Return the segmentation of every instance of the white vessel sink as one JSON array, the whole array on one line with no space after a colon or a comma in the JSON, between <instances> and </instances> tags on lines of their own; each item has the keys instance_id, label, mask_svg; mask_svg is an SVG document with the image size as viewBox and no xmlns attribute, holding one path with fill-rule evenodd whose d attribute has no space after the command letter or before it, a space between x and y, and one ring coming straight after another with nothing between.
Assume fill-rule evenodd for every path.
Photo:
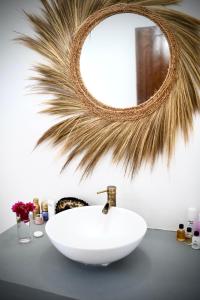
<instances>
[{"instance_id":1,"label":"white vessel sink","mask_svg":"<svg viewBox=\"0 0 200 300\"><path fill-rule=\"evenodd\" d=\"M55 215L46 223L46 232L52 243L62 254L71 259L85 264L106 265L122 258L126 256L134 250L138 246L145 234L147 227L146 223L142 217L132 211L123 208L111 207L107 215L102 213L103 206L86 206L84 207L70 209Z\"/></svg>"}]
</instances>

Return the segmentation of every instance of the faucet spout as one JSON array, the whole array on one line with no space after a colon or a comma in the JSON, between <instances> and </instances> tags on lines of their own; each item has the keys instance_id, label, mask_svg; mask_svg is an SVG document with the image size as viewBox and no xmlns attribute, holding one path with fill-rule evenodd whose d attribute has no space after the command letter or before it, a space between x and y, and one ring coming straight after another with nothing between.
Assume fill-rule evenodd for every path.
<instances>
[{"instance_id":1,"label":"faucet spout","mask_svg":"<svg viewBox=\"0 0 200 300\"><path fill-rule=\"evenodd\" d=\"M109 203L107 202L102 210L103 215L104 214L107 214L110 207Z\"/></svg>"}]
</instances>

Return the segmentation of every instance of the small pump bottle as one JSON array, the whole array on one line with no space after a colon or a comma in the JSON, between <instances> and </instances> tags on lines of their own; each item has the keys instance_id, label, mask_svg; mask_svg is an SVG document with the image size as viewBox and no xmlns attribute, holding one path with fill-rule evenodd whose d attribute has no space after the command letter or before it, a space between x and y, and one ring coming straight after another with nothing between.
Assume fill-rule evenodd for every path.
<instances>
[{"instance_id":1,"label":"small pump bottle","mask_svg":"<svg viewBox=\"0 0 200 300\"><path fill-rule=\"evenodd\" d=\"M195 231L194 234L194 235L192 239L192 248L195 249L200 249L200 240L199 231Z\"/></svg>"},{"instance_id":2,"label":"small pump bottle","mask_svg":"<svg viewBox=\"0 0 200 300\"><path fill-rule=\"evenodd\" d=\"M183 242L184 240L185 242L185 234L184 225L183 224L179 224L179 229L177 231L176 237L177 241Z\"/></svg>"},{"instance_id":3,"label":"small pump bottle","mask_svg":"<svg viewBox=\"0 0 200 300\"><path fill-rule=\"evenodd\" d=\"M192 228L191 227L187 227L185 235L185 240L186 244L191 245L192 243L192 235L193 237L192 232Z\"/></svg>"},{"instance_id":4,"label":"small pump bottle","mask_svg":"<svg viewBox=\"0 0 200 300\"><path fill-rule=\"evenodd\" d=\"M38 198L34 198L33 201L33 203L35 207L33 211L33 219L35 219L36 215L40 214L40 210L39 199Z\"/></svg>"}]
</instances>

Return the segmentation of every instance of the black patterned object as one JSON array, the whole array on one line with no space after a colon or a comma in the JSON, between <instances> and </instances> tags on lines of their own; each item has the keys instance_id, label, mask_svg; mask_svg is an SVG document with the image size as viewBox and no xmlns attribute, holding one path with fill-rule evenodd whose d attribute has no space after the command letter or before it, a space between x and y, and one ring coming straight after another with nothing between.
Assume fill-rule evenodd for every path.
<instances>
[{"instance_id":1,"label":"black patterned object","mask_svg":"<svg viewBox=\"0 0 200 300\"><path fill-rule=\"evenodd\" d=\"M84 201L74 197L66 197L62 198L58 201L56 205L55 212L56 214L68 209L79 207L88 206L88 203Z\"/></svg>"}]
</instances>

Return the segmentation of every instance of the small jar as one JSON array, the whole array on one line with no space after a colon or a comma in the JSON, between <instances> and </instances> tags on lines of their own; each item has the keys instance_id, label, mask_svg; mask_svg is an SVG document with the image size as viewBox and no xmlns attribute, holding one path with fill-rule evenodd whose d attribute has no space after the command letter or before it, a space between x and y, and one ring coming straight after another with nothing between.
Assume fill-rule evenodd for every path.
<instances>
[{"instance_id":1,"label":"small jar","mask_svg":"<svg viewBox=\"0 0 200 300\"><path fill-rule=\"evenodd\" d=\"M43 214L37 214L35 217L34 222L36 225L40 225L44 223L44 221L42 215Z\"/></svg>"},{"instance_id":2,"label":"small jar","mask_svg":"<svg viewBox=\"0 0 200 300\"><path fill-rule=\"evenodd\" d=\"M192 248L195 249L200 249L200 240L199 231L195 231L194 234L194 235L192 239Z\"/></svg>"}]
</instances>

